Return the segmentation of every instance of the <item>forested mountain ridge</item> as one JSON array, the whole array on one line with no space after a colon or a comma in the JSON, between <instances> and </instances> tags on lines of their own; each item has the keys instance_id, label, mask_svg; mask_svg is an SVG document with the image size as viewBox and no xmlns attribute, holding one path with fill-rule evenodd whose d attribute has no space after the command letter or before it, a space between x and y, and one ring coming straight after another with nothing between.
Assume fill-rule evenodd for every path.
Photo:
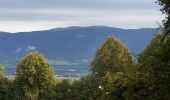
<instances>
[{"instance_id":1,"label":"forested mountain ridge","mask_svg":"<svg viewBox=\"0 0 170 100\"><path fill-rule=\"evenodd\" d=\"M46 57L47 59L52 60L50 64L61 65L69 65L88 66L94 56L96 51L105 40L107 37L112 35L119 39L125 44L129 47L130 50L136 54L140 53L147 45L155 34L157 33L157 29L155 28L132 29L125 29L117 28L102 26L91 26L85 27L71 26L73 27L62 28L58 28L49 30L41 31L25 32L13 33L0 32L0 46L1 44L0 53L0 63L4 64L6 68L6 73L10 74L15 71L15 68L16 64L24 55L30 51L34 51L34 50L38 51ZM61 72L59 68L58 67L58 71ZM88 68L85 69L88 70Z\"/></svg>"}]
</instances>

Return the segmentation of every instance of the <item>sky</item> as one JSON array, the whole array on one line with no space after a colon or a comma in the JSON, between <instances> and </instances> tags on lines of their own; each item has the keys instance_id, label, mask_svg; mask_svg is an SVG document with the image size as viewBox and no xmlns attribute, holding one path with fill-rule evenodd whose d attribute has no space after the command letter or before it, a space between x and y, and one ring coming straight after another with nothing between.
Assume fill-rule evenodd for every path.
<instances>
[{"instance_id":1,"label":"sky","mask_svg":"<svg viewBox=\"0 0 170 100\"><path fill-rule=\"evenodd\" d=\"M0 31L15 33L16 32L26 32L31 31L46 30L54 28L74 26L92 26L96 25L101 26L106 26L122 28L130 29L143 28L147 28L158 27L164 17L159 10L161 7L156 4L156 0L0 0Z\"/></svg>"}]
</instances>

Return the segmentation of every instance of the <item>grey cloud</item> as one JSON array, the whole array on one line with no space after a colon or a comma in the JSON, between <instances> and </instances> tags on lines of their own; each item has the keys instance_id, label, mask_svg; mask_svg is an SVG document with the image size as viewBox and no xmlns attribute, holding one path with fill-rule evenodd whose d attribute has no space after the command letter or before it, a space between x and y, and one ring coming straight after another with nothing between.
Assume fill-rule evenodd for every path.
<instances>
[{"instance_id":1,"label":"grey cloud","mask_svg":"<svg viewBox=\"0 0 170 100\"><path fill-rule=\"evenodd\" d=\"M63 8L78 9L76 8L83 9L116 9L153 9L157 8L157 4L153 3L156 1L154 0L0 0L0 7L3 8L51 8L55 9L59 8Z\"/></svg>"},{"instance_id":2,"label":"grey cloud","mask_svg":"<svg viewBox=\"0 0 170 100\"><path fill-rule=\"evenodd\" d=\"M24 27L29 27L27 26L31 27L25 31L31 31L34 29L43 29L46 27L54 27L57 25L61 26L78 25L99 25L114 26L123 28L126 27L134 28L138 27L147 27L151 26L151 27L155 26L156 21L160 22L163 17L161 15L160 10L159 12L160 7L154 2L157 0L0 0L0 27L2 31L17 31L16 28L20 29L24 29ZM21 26L21 24L25 25L26 26ZM45 25L47 26L42 26Z\"/></svg>"},{"instance_id":3,"label":"grey cloud","mask_svg":"<svg viewBox=\"0 0 170 100\"><path fill-rule=\"evenodd\" d=\"M110 15L117 14L119 15L121 13L125 15L128 14L139 12L138 14L143 13L140 11L149 12L149 14L150 14L156 11L158 11L159 7L155 4L155 0L0 0L0 11L1 17L0 15L0 20L21 20L32 21L37 20L35 21L47 20L51 21L58 20L65 20L76 19L79 17L86 17L92 16L90 17L95 17L103 15Z\"/></svg>"},{"instance_id":4,"label":"grey cloud","mask_svg":"<svg viewBox=\"0 0 170 100\"><path fill-rule=\"evenodd\" d=\"M89 20L101 18L113 17L114 19L114 16L126 16L130 15L133 16L133 15L137 16L141 16L145 15L150 16L157 16L159 13L155 10L156 11L144 10L130 10L116 11L118 10L110 11L105 11L87 10L79 10L61 9L56 10L54 9L24 9L20 10L16 9L2 9L4 10L0 10L1 16L0 15L0 20L7 20L22 21L59 21L57 20L63 21L72 20L89 19Z\"/></svg>"}]
</instances>

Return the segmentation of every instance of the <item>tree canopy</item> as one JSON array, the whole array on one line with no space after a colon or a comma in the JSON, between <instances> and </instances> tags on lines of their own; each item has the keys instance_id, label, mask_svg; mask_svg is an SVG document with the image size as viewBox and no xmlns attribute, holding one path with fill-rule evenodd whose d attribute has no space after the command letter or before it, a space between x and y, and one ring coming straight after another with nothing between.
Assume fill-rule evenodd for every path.
<instances>
[{"instance_id":1,"label":"tree canopy","mask_svg":"<svg viewBox=\"0 0 170 100\"><path fill-rule=\"evenodd\" d=\"M128 72L127 70L131 69L130 68L130 66L133 62L132 57L126 46L122 44L119 40L115 39L115 37L109 37L106 41L97 52L96 55L95 59L92 61L91 66L91 73L94 78L95 76L95 78L100 80L101 79L105 76L107 72L111 73L122 72Z\"/></svg>"},{"instance_id":2,"label":"tree canopy","mask_svg":"<svg viewBox=\"0 0 170 100\"><path fill-rule=\"evenodd\" d=\"M170 51L170 44L169 39L167 36L162 43L162 37L164 37L164 34L157 34L153 39L150 44L151 45L148 45L146 49L140 54L139 58L139 62L138 67L139 65L139 70L140 74L143 79L143 81L145 81L150 89L149 88L148 92L150 95L150 97L157 99L162 99L166 100L169 98L170 98L169 92L170 88L169 82L170 70L170 55L168 51Z\"/></svg>"},{"instance_id":3,"label":"tree canopy","mask_svg":"<svg viewBox=\"0 0 170 100\"><path fill-rule=\"evenodd\" d=\"M166 15L166 17L163 21L164 29L164 33L166 34L170 34L170 0L158 0L159 5L163 6L162 7L161 12L162 10L162 13Z\"/></svg>"},{"instance_id":4,"label":"tree canopy","mask_svg":"<svg viewBox=\"0 0 170 100\"><path fill-rule=\"evenodd\" d=\"M4 77L4 69L2 65L0 63L0 79Z\"/></svg>"},{"instance_id":5,"label":"tree canopy","mask_svg":"<svg viewBox=\"0 0 170 100\"><path fill-rule=\"evenodd\" d=\"M27 98L32 100L34 98L39 99L43 99L51 94L52 94L52 90L51 93L47 93L54 87L56 83L56 79L54 71L52 68L42 55L37 52L31 52L24 58L21 61L18 65L16 75L15 81L16 85L20 90L18 93L19 93L24 97L19 97L22 98Z\"/></svg>"}]
</instances>

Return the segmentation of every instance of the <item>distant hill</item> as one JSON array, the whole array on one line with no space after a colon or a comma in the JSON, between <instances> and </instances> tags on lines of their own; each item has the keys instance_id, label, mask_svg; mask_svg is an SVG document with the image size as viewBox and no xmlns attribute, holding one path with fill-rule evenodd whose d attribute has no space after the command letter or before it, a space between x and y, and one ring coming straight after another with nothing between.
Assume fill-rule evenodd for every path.
<instances>
[{"instance_id":1,"label":"distant hill","mask_svg":"<svg viewBox=\"0 0 170 100\"><path fill-rule=\"evenodd\" d=\"M59 28L48 30L43 31L25 32L21 32L13 34L10 33L0 32L0 63L4 64L6 68L6 73L9 74L13 74L15 71L15 66L19 59L24 56L27 52L36 50L43 54L49 61L53 66L58 66L53 68L55 68L57 73L61 74L61 75L65 73L64 71L62 72L57 71L57 69L60 70L63 68L65 68L65 71L72 72L74 73L74 68L73 68L68 71L68 67L61 67L63 66L88 66L91 60L94 56L96 51L100 46L106 39L109 36L113 35L120 40L129 47L130 50L136 54L140 53L147 45L155 34L157 33L157 29L155 28L132 29L125 29L109 27L101 26L78 27L77 27L75 26L76 27ZM80 72L81 68L78 67ZM89 68L85 68L86 71ZM82 68L83 71L83 67Z\"/></svg>"}]
</instances>

